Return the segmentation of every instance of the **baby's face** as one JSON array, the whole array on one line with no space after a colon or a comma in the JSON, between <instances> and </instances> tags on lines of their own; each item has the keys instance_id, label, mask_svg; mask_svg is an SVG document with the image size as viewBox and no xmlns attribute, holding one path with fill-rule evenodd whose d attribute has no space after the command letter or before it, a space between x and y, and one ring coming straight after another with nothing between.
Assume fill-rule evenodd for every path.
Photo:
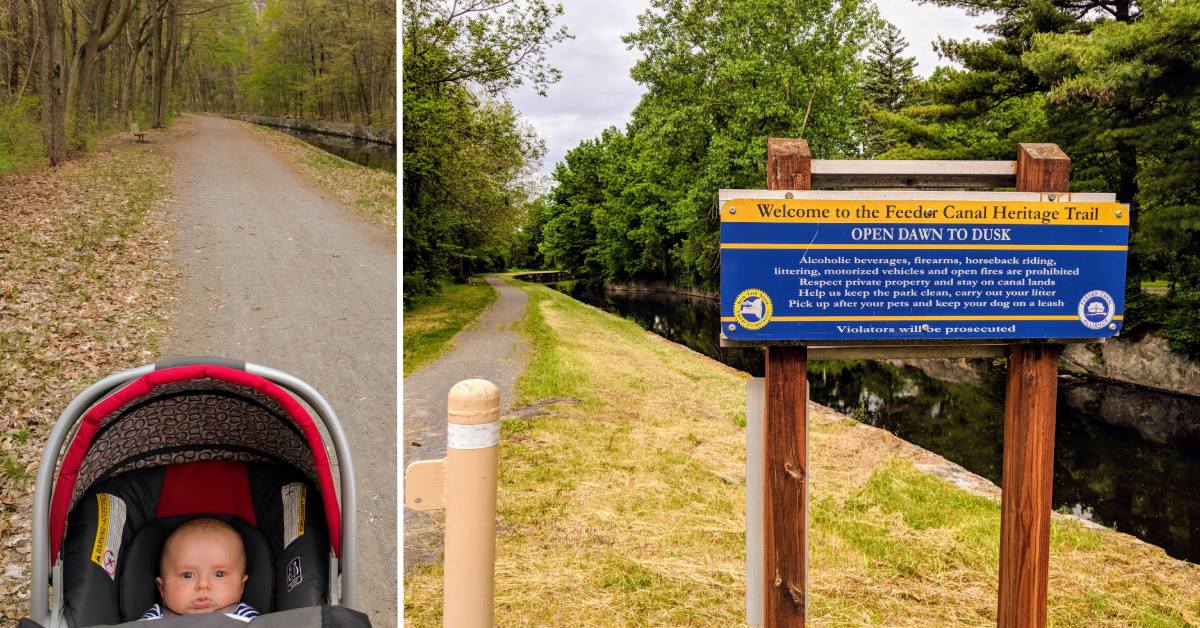
<instances>
[{"instance_id":1,"label":"baby's face","mask_svg":"<svg viewBox=\"0 0 1200 628\"><path fill-rule=\"evenodd\" d=\"M187 529L171 537L165 549L161 564L161 575L156 580L164 605L173 612L182 615L209 613L240 601L246 579L244 554L240 538L232 529Z\"/></svg>"}]
</instances>

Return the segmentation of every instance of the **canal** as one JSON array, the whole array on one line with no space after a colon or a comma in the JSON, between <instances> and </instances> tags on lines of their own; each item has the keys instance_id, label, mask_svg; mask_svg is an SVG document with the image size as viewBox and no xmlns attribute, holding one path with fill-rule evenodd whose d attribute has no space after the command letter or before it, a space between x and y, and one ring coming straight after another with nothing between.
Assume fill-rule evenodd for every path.
<instances>
[{"instance_id":1,"label":"canal","mask_svg":"<svg viewBox=\"0 0 1200 628\"><path fill-rule=\"evenodd\" d=\"M1053 498L1055 508L1134 535L1165 550L1174 557L1200 563L1200 447L1196 438L1159 444L1145 439L1130 427L1141 417L1164 413L1200 417L1200 398L1162 393L1132 386L1085 378L1061 377L1059 386ZM812 400L896 435L944 457L999 485L1001 479L1005 370L1004 360L971 360L940 380L916 368L875 361L823 361L810 363L809 380ZM719 347L719 310L716 301L675 297L659 293L619 294L590 292L573 283L563 283L559 289L580 300L632 320L651 331L758 377L763 375L762 350Z\"/></svg>"},{"instance_id":2,"label":"canal","mask_svg":"<svg viewBox=\"0 0 1200 628\"><path fill-rule=\"evenodd\" d=\"M371 168L395 173L397 166L396 149L394 145L362 140L341 136L281 127L270 127L300 139L325 151L352 162Z\"/></svg>"}]
</instances>

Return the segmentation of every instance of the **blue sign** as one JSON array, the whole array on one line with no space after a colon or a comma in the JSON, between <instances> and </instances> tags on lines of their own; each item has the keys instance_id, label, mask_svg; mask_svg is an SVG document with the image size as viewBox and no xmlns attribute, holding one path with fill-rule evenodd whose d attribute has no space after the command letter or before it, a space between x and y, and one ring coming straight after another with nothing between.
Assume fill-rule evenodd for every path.
<instances>
[{"instance_id":1,"label":"blue sign","mask_svg":"<svg viewBox=\"0 0 1200 628\"><path fill-rule=\"evenodd\" d=\"M1122 327L1129 216L1127 205L1111 202L1018 201L1020 194L998 194L990 200L842 200L762 198L763 192L724 191L721 210L721 326L725 339L766 344L781 341L810 341L835 344L867 341L876 344L975 340L1086 339L1114 336Z\"/></svg>"}]
</instances>

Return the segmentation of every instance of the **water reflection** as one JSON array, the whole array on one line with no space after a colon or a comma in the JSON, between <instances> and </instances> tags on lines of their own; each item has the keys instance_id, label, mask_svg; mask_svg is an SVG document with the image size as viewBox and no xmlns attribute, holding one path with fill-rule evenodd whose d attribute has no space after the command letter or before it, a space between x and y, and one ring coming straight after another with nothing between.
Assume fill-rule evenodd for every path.
<instances>
[{"instance_id":1,"label":"water reflection","mask_svg":"<svg viewBox=\"0 0 1200 628\"><path fill-rule=\"evenodd\" d=\"M280 127L272 127L279 131L287 133L330 153L352 162L375 169L396 172L396 146L327 134Z\"/></svg>"},{"instance_id":2,"label":"water reflection","mask_svg":"<svg viewBox=\"0 0 1200 628\"><path fill-rule=\"evenodd\" d=\"M1154 392L1131 386L1093 380L1063 379L1059 385L1053 506L1131 534L1164 549L1172 556L1200 563L1200 441L1194 420L1200 421L1200 399ZM915 368L870 361L826 361L810 363L811 399L935 452L998 484L1001 477L1005 374L1004 361L975 360L963 384L936 379ZM735 349L719 347L719 312L716 301L665 296L658 294L602 295L572 286L576 298L631 319L650 330L758 377L764 373L761 349Z\"/></svg>"}]
</instances>

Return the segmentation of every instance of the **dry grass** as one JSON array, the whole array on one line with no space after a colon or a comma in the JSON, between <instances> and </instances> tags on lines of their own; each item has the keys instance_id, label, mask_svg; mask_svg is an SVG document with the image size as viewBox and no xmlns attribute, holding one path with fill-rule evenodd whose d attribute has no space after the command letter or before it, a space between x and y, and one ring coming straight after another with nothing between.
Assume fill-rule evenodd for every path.
<instances>
[{"instance_id":1,"label":"dry grass","mask_svg":"<svg viewBox=\"0 0 1200 628\"><path fill-rule=\"evenodd\" d=\"M366 218L395 230L397 223L396 174L361 166L326 152L288 134L265 127L248 123L240 123L248 126L286 161L295 165L304 176L346 205L355 209Z\"/></svg>"},{"instance_id":2,"label":"dry grass","mask_svg":"<svg viewBox=\"0 0 1200 628\"><path fill-rule=\"evenodd\" d=\"M135 144L127 133L119 133L101 141L95 152L54 169L45 169L10 177L0 183L0 457L0 546L4 575L0 582L1 614L11 620L27 614L32 490L41 449L54 421L73 395L104 375L153 360L163 331L175 276L168 265L170 229L166 215L172 157L157 144ZM180 131L155 131L152 138L165 138Z\"/></svg>"},{"instance_id":3,"label":"dry grass","mask_svg":"<svg viewBox=\"0 0 1200 628\"><path fill-rule=\"evenodd\" d=\"M529 287L531 302L525 326L535 350L520 386L525 402L551 397L578 398L580 405L560 404L544 416L505 419L502 430L498 551L496 571L496 623L501 626L591 625L602 626L738 626L744 623L744 433L737 423L743 413L744 375L542 287ZM939 458L883 432L814 405L810 427L810 619L815 626L994 626L1000 516L994 488L968 492L923 470L947 465ZM1200 566L1167 558L1162 551L1121 533L1087 528L1066 517L1055 517L1052 535L1049 614L1051 626L1189 626L1200 619ZM435 626L440 623L441 571L436 566L418 572L406 582L405 610L408 626Z\"/></svg>"}]
</instances>

